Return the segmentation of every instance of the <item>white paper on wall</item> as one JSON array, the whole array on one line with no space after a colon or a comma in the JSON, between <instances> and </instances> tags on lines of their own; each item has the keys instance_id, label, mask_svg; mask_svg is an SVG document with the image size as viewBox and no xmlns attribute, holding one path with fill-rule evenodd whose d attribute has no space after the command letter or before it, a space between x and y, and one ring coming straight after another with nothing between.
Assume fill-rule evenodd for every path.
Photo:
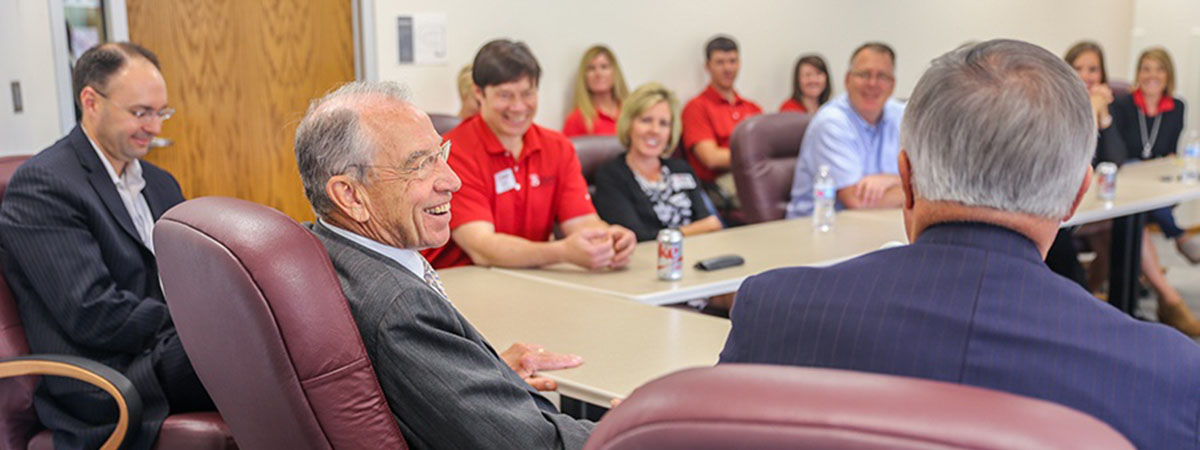
<instances>
[{"instance_id":1,"label":"white paper on wall","mask_svg":"<svg viewBox=\"0 0 1200 450\"><path fill-rule=\"evenodd\" d=\"M448 57L448 25L446 13L412 13L398 15L396 23L397 28L398 60L399 64L422 65L431 65L446 64Z\"/></svg>"}]
</instances>

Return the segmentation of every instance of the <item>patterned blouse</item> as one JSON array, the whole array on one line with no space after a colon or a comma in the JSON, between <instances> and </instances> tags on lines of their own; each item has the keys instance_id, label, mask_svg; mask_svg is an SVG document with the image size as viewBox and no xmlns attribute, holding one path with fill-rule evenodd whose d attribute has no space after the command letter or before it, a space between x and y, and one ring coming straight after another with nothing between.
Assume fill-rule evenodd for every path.
<instances>
[{"instance_id":1,"label":"patterned blouse","mask_svg":"<svg viewBox=\"0 0 1200 450\"><path fill-rule=\"evenodd\" d=\"M661 175L658 181L648 181L634 170L634 177L649 200L658 219L668 228L678 228L692 223L692 201L688 194L688 189L695 187L693 181L693 186L685 186L672 175L667 166L663 164L660 170Z\"/></svg>"}]
</instances>

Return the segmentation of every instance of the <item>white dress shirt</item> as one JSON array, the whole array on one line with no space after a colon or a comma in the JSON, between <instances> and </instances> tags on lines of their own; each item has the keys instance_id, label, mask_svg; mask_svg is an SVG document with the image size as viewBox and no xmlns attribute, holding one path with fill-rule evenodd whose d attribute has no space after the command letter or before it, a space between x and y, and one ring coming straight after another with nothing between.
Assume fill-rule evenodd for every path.
<instances>
[{"instance_id":1,"label":"white dress shirt","mask_svg":"<svg viewBox=\"0 0 1200 450\"><path fill-rule=\"evenodd\" d=\"M146 183L139 160L135 159L126 166L123 174L118 175L105 155L84 129L87 137L97 155L102 162L116 188L141 240L150 251L154 254L154 248L152 236L154 221L152 214L143 193Z\"/></svg>"},{"instance_id":2,"label":"white dress shirt","mask_svg":"<svg viewBox=\"0 0 1200 450\"><path fill-rule=\"evenodd\" d=\"M425 262L421 254L417 251L390 246L365 237L333 225L321 219L317 219L320 223L339 235L395 261L415 275L420 279L424 280L424 272Z\"/></svg>"}]
</instances>

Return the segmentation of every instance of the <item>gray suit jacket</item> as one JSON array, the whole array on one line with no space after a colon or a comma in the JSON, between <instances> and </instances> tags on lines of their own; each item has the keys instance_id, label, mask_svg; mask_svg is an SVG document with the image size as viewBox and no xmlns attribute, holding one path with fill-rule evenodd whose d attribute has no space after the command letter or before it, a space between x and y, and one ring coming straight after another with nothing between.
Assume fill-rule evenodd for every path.
<instances>
[{"instance_id":1,"label":"gray suit jacket","mask_svg":"<svg viewBox=\"0 0 1200 450\"><path fill-rule=\"evenodd\" d=\"M346 239L318 223L307 225L326 247L386 397L407 442L414 449L581 449L594 426L591 422L576 420L558 412L553 405L512 371L488 343L455 308L422 280L395 261Z\"/></svg>"}]
</instances>

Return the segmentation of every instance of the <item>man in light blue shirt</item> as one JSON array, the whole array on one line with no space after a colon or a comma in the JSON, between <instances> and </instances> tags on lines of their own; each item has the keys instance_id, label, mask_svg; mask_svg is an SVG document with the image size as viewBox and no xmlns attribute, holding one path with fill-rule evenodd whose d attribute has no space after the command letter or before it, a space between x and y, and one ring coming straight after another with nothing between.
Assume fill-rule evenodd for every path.
<instances>
[{"instance_id":1,"label":"man in light blue shirt","mask_svg":"<svg viewBox=\"0 0 1200 450\"><path fill-rule=\"evenodd\" d=\"M894 88L894 51L886 44L870 42L859 47L852 55L850 69L844 79L847 91L820 109L809 123L798 157L786 218L809 216L813 210L813 186L819 166L828 165L837 190L836 209L875 208L893 208L902 206L904 199L898 174L899 131L904 105L890 97Z\"/></svg>"}]
</instances>

